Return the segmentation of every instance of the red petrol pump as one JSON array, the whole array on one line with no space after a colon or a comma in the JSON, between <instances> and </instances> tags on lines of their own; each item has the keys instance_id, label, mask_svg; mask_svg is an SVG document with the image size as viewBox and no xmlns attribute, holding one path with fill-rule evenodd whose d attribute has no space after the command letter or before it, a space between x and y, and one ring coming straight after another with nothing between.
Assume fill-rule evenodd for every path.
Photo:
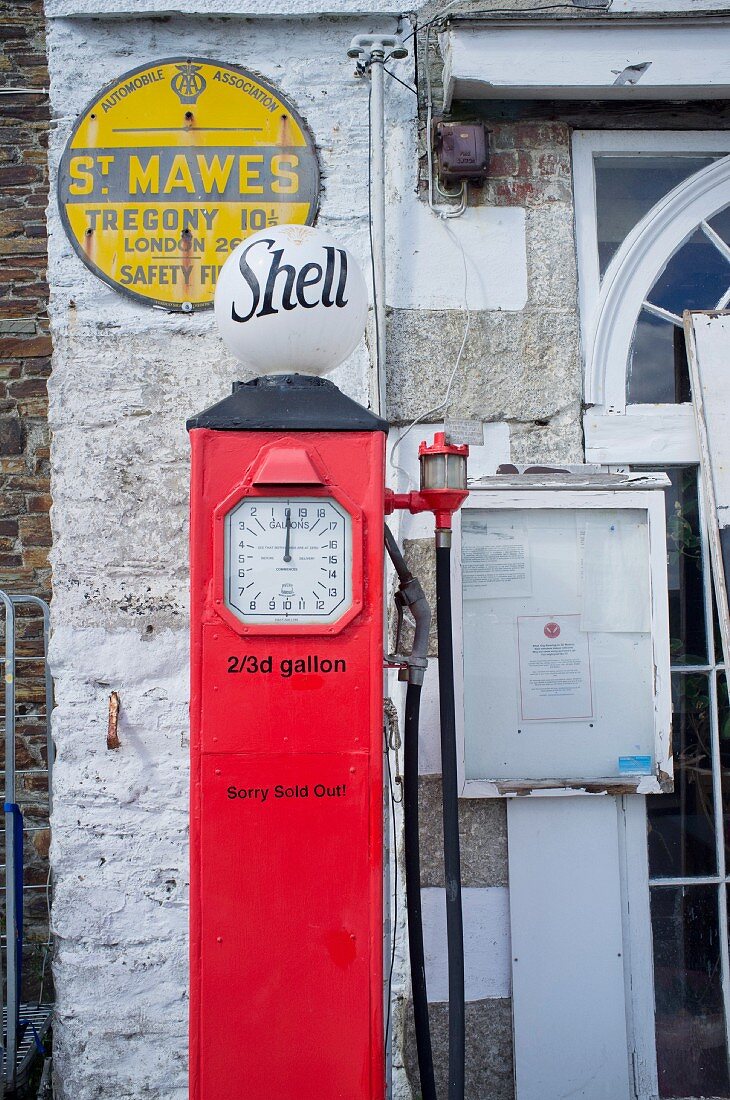
<instances>
[{"instance_id":1,"label":"red petrol pump","mask_svg":"<svg viewBox=\"0 0 730 1100\"><path fill-rule=\"evenodd\" d=\"M441 439L421 450L422 492L386 497L384 470L387 423L341 393L329 380L304 374L280 373L235 384L231 395L188 421L191 440L191 785L190 1100L383 1100L385 1089L383 1014L383 574L384 514L396 507L434 511L443 538L465 493L465 448L451 448ZM270 267L262 314L297 308L291 288L309 288L334 262L331 244L321 266L311 260L297 271L282 261L270 231L263 239ZM409 678L405 734L416 773L407 777L412 837L417 835L417 697L426 661L395 657ZM390 537L389 550L399 571L403 601L414 609L426 603L402 573L404 564ZM341 249L340 283L327 308L347 305L347 259ZM413 994L421 1008L421 1034L428 1024L421 942L421 979ZM239 267L254 298L262 286L246 259L247 245ZM255 313L239 300L230 311L244 323ZM412 923L420 934L420 905ZM450 824L456 823L456 786ZM419 894L417 873L409 894ZM422 1042L418 1061L429 1061Z\"/></svg>"},{"instance_id":2,"label":"red petrol pump","mask_svg":"<svg viewBox=\"0 0 730 1100\"><path fill-rule=\"evenodd\" d=\"M231 396L190 422L192 449L191 551L192 623L191 1006L191 1100L230 1100L232 1042L246 1100L321 1100L325 1097L370 1100L383 1096L382 931L382 593L385 424L318 377L278 375L237 386Z\"/></svg>"}]
</instances>

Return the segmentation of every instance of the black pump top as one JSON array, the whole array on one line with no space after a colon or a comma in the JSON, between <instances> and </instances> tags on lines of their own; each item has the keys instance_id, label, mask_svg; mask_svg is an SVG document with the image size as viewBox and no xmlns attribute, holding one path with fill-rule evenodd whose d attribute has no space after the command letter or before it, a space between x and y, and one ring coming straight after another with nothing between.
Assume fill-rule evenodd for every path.
<instances>
[{"instance_id":1,"label":"black pump top","mask_svg":"<svg viewBox=\"0 0 730 1100\"><path fill-rule=\"evenodd\" d=\"M223 431L381 431L388 434L389 424L346 396L328 379L308 375L285 374L260 377L246 382L234 381L232 394L219 402L187 420L187 430L202 428Z\"/></svg>"}]
</instances>

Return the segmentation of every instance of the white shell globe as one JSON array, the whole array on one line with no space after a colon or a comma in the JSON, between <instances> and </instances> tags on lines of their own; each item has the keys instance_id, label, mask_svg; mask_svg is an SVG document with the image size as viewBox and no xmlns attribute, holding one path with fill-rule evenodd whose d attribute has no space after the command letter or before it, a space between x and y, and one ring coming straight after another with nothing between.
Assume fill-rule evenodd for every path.
<instances>
[{"instance_id":1,"label":"white shell globe","mask_svg":"<svg viewBox=\"0 0 730 1100\"><path fill-rule=\"evenodd\" d=\"M303 225L285 225L259 231L246 239L231 252L218 277L214 305L218 330L230 352L250 369L260 374L296 372L324 376L348 358L359 342L365 329L368 306L367 288L360 268L353 256L326 232Z\"/></svg>"}]
</instances>

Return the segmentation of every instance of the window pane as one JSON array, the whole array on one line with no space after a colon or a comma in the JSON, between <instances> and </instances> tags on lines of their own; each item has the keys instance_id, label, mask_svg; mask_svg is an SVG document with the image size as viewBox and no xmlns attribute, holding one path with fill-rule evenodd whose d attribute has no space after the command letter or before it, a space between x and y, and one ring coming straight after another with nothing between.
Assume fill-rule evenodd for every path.
<instances>
[{"instance_id":1,"label":"window pane","mask_svg":"<svg viewBox=\"0 0 730 1100\"><path fill-rule=\"evenodd\" d=\"M706 664L708 659L706 633L703 573L696 466L667 469L671 484L666 494L669 604L671 660L673 665L690 664Z\"/></svg>"},{"instance_id":2,"label":"window pane","mask_svg":"<svg viewBox=\"0 0 730 1100\"><path fill-rule=\"evenodd\" d=\"M719 158L708 156L644 156L640 155L615 157L604 155L594 159L600 275L604 274L609 262L629 232L659 200L681 182Z\"/></svg>"},{"instance_id":3,"label":"window pane","mask_svg":"<svg viewBox=\"0 0 730 1100\"><path fill-rule=\"evenodd\" d=\"M728 245L730 245L730 206L726 208L709 220L709 224Z\"/></svg>"},{"instance_id":4,"label":"window pane","mask_svg":"<svg viewBox=\"0 0 730 1100\"><path fill-rule=\"evenodd\" d=\"M631 404L656 403L677 403L689 400L689 374L684 339L683 330L670 322L642 310L638 318L629 359L627 383L627 402Z\"/></svg>"},{"instance_id":5,"label":"window pane","mask_svg":"<svg viewBox=\"0 0 730 1100\"><path fill-rule=\"evenodd\" d=\"M650 302L680 316L685 309L710 309L715 307L727 290L730 283L730 263L701 229L697 230L673 255L652 288L648 296Z\"/></svg>"},{"instance_id":6,"label":"window pane","mask_svg":"<svg viewBox=\"0 0 730 1100\"><path fill-rule=\"evenodd\" d=\"M730 1096L727 1064L725 1028L721 989L717 886L691 886L687 887L654 887L651 892L656 1006L656 1033L660 1097Z\"/></svg>"},{"instance_id":7,"label":"window pane","mask_svg":"<svg viewBox=\"0 0 730 1100\"><path fill-rule=\"evenodd\" d=\"M675 775L674 793L649 797L647 803L649 827L649 863L651 877L681 877L711 874L716 871L716 855L714 834L709 679L705 674L674 674L673 679L673 719L672 723Z\"/></svg>"},{"instance_id":8,"label":"window pane","mask_svg":"<svg viewBox=\"0 0 730 1100\"><path fill-rule=\"evenodd\" d=\"M714 664L722 663L723 659L723 647L718 613L717 608L716 595L713 582L710 586L712 611L712 623L714 650Z\"/></svg>"},{"instance_id":9,"label":"window pane","mask_svg":"<svg viewBox=\"0 0 730 1100\"><path fill-rule=\"evenodd\" d=\"M726 864L730 859L730 704L728 698L728 686L725 672L719 672L718 677L718 714L719 748L722 794L724 836L726 855Z\"/></svg>"}]
</instances>

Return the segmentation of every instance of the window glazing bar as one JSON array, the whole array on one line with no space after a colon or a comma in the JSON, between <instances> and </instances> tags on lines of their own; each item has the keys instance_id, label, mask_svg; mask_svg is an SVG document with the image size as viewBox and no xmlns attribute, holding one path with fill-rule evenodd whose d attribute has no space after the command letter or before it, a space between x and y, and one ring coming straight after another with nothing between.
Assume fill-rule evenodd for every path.
<instances>
[{"instance_id":1,"label":"window glazing bar","mask_svg":"<svg viewBox=\"0 0 730 1100\"><path fill-rule=\"evenodd\" d=\"M683 327L683 322L681 317L659 306L655 305L650 302L645 300L642 304L642 308L651 314L657 317L668 321L677 327Z\"/></svg>"},{"instance_id":2,"label":"window glazing bar","mask_svg":"<svg viewBox=\"0 0 730 1100\"><path fill-rule=\"evenodd\" d=\"M697 664L671 665L671 673L710 673L714 671L724 671L724 663L715 665Z\"/></svg>"},{"instance_id":3,"label":"window glazing bar","mask_svg":"<svg viewBox=\"0 0 730 1100\"><path fill-rule=\"evenodd\" d=\"M706 885L721 885L725 883L725 880L716 875L710 876L682 877L650 878L649 882L651 887L676 887Z\"/></svg>"},{"instance_id":4,"label":"window glazing bar","mask_svg":"<svg viewBox=\"0 0 730 1100\"><path fill-rule=\"evenodd\" d=\"M730 248L725 242L717 233L705 220L700 223L701 229L711 242L724 257L730 263Z\"/></svg>"}]
</instances>

